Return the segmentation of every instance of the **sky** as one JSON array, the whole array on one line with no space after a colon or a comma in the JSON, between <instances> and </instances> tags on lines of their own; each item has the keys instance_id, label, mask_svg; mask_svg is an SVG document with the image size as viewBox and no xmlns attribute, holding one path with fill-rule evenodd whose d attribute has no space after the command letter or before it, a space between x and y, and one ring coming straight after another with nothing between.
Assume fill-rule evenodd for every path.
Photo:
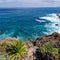
<instances>
[{"instance_id":1,"label":"sky","mask_svg":"<svg viewBox=\"0 0 60 60\"><path fill-rule=\"evenodd\" d=\"M0 8L7 7L60 7L60 0L0 0Z\"/></svg>"}]
</instances>

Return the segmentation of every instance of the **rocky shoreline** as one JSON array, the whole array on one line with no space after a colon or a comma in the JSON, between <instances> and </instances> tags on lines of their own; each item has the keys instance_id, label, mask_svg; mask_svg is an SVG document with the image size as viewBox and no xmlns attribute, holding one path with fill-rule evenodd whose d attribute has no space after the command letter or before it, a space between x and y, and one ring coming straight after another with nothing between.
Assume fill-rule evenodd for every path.
<instances>
[{"instance_id":1,"label":"rocky shoreline","mask_svg":"<svg viewBox=\"0 0 60 60\"><path fill-rule=\"evenodd\" d=\"M21 58L21 60L56 60L56 59L51 59L52 58L48 59L48 57L46 55L43 57L43 55L39 53L39 51L38 51L39 47L41 47L44 43L46 43L46 42L53 42L54 41L56 42L57 47L60 49L60 34L56 32L52 33L51 35L48 35L40 38L38 38L36 40L30 40L26 42L23 42L26 45L26 48L27 48L27 53L25 57ZM6 50L4 49L5 45L4 44L2 45L2 44L4 41L7 41L9 45L9 43L13 43L15 41L15 38L9 38L10 39L0 40L0 52L1 52L1 49L4 49L4 50L2 50L3 53L4 54L6 53ZM60 58L58 60L60 59ZM54 46L55 47L55 46ZM3 51L4 51L4 52Z\"/></svg>"},{"instance_id":2,"label":"rocky shoreline","mask_svg":"<svg viewBox=\"0 0 60 60\"><path fill-rule=\"evenodd\" d=\"M40 55L38 50L40 46L41 47L44 43L49 42L54 42L55 41L58 48L60 49L60 34L56 32L55 32L50 35L45 36L40 38L38 38L35 40L30 40L27 45L31 48L31 45L33 45L32 50L33 48L33 55L32 55L34 58L28 60L49 60L49 59L42 58L42 57L41 53ZM52 59L51 60L55 60L53 59ZM32 53L32 52L31 51L31 53Z\"/></svg>"}]
</instances>

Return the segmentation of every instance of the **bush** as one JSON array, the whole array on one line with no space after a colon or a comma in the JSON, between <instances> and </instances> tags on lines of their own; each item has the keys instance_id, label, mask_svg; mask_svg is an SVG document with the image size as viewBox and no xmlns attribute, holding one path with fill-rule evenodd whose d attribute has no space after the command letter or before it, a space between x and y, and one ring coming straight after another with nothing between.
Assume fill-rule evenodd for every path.
<instances>
[{"instance_id":1,"label":"bush","mask_svg":"<svg viewBox=\"0 0 60 60\"><path fill-rule=\"evenodd\" d=\"M20 60L20 58L25 56L26 52L26 46L20 41L15 41L13 44L12 43L10 48L9 46L8 53L11 57L11 60L17 59L18 60L19 59Z\"/></svg>"},{"instance_id":2,"label":"bush","mask_svg":"<svg viewBox=\"0 0 60 60\"><path fill-rule=\"evenodd\" d=\"M39 49L40 53L45 54L46 56L46 52L49 56L50 55L56 60L58 60L59 56L59 49L54 47L53 48L53 43L49 42L47 42L43 44Z\"/></svg>"}]
</instances>

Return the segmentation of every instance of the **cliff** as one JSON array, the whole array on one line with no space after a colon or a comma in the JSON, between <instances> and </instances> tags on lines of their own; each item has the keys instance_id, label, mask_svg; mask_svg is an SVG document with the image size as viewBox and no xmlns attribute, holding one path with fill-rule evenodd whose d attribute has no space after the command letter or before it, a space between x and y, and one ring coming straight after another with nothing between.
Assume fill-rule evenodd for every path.
<instances>
[{"instance_id":1,"label":"cliff","mask_svg":"<svg viewBox=\"0 0 60 60\"><path fill-rule=\"evenodd\" d=\"M38 38L36 40L30 40L26 42L23 42L25 45L26 46L26 52L28 53L23 57L20 60L60 60L60 58L59 57L60 57L60 34L58 33L57 32L53 33L54 34L48 35L43 37L44 37ZM1 55L6 55L7 54L7 50L6 49L7 49L7 45L9 48L11 45L10 45L12 43L13 44L16 40L15 38L9 38L4 40L0 40L0 58L1 58ZM53 48L57 50L59 55L58 58L55 58L55 56L53 56L48 52L48 50L53 49ZM46 49L45 50L43 49L43 51L41 52L41 47L43 47L44 46L44 49L48 45L48 47L49 49L46 50ZM47 42L51 43L51 45L52 47L49 47L50 45L48 44L46 45ZM2 60L4 60L2 56ZM7 44L5 42L7 42ZM57 49L59 49L58 51ZM53 52L55 51L55 50ZM43 53L43 52L45 52ZM45 46L44 45L45 45ZM47 51L47 52L46 52ZM5 57L5 56L4 56ZM48 58L49 57L49 58Z\"/></svg>"}]
</instances>

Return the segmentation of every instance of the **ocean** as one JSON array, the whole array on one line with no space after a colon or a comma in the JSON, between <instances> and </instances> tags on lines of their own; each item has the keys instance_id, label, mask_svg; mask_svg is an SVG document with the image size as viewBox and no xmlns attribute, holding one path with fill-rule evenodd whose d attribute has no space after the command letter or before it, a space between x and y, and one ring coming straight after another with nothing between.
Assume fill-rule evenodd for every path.
<instances>
[{"instance_id":1,"label":"ocean","mask_svg":"<svg viewBox=\"0 0 60 60\"><path fill-rule=\"evenodd\" d=\"M37 38L42 37L46 35L48 35L54 32L60 32L60 18L56 15L59 14L60 14L60 8L0 8L0 39L12 38L16 38L23 41L26 41L30 39L34 39L33 40Z\"/></svg>"}]
</instances>

